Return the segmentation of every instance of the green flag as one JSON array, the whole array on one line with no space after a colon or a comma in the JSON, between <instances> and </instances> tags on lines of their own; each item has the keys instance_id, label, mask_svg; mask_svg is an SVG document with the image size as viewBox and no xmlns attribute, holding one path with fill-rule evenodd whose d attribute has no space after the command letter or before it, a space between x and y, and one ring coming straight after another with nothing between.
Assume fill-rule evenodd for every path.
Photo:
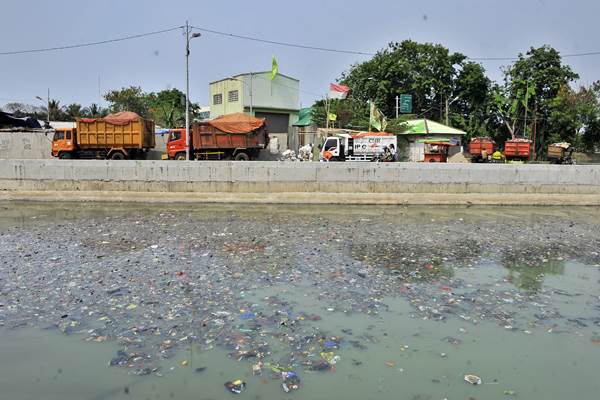
<instances>
[{"instance_id":1,"label":"green flag","mask_svg":"<svg viewBox=\"0 0 600 400\"><path fill-rule=\"evenodd\" d=\"M273 54L272 61L272 65L271 80L274 80L277 75L279 71L279 69L277 61L274 55Z\"/></svg>"},{"instance_id":2,"label":"green flag","mask_svg":"<svg viewBox=\"0 0 600 400\"><path fill-rule=\"evenodd\" d=\"M374 128L381 132L385 131L387 124L387 120L383 114L375 105L371 100L370 105L370 125Z\"/></svg>"}]
</instances>

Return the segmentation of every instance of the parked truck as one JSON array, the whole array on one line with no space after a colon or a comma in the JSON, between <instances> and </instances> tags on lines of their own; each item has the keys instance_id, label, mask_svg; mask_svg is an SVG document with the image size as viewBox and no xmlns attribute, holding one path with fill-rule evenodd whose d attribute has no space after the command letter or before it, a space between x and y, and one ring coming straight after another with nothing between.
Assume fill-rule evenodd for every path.
<instances>
[{"instance_id":1,"label":"parked truck","mask_svg":"<svg viewBox=\"0 0 600 400\"><path fill-rule=\"evenodd\" d=\"M148 151L155 147L155 129L154 122L143 118L133 112L120 112L122 113L111 114L103 118L86 118L78 119L74 128L56 128L52 143L52 156L62 159L82 158L119 160L128 159L145 159Z\"/></svg>"},{"instance_id":2,"label":"parked truck","mask_svg":"<svg viewBox=\"0 0 600 400\"><path fill-rule=\"evenodd\" d=\"M495 151L497 147L495 142L491 138L487 137L476 137L472 138L469 144L469 153L471 156L471 162L488 162L492 161L492 155Z\"/></svg>"},{"instance_id":3,"label":"parked truck","mask_svg":"<svg viewBox=\"0 0 600 400\"><path fill-rule=\"evenodd\" d=\"M258 158L261 150L266 148L269 142L265 119L252 117L241 113L227 115L208 121L193 124L190 133L191 142L190 151L190 158L198 160L213 160L232 159L238 161L246 161ZM187 143L185 129L171 129L168 140L166 158L173 160L186 160Z\"/></svg>"},{"instance_id":4,"label":"parked truck","mask_svg":"<svg viewBox=\"0 0 600 400\"><path fill-rule=\"evenodd\" d=\"M332 136L326 138L322 147L320 155L322 160L335 161L370 161L381 158L386 148L395 154L397 149L397 136L391 133L379 132L364 132L352 135L344 133Z\"/></svg>"},{"instance_id":5,"label":"parked truck","mask_svg":"<svg viewBox=\"0 0 600 400\"><path fill-rule=\"evenodd\" d=\"M564 142L559 143L555 143L548 146L547 153L547 158L550 163L557 164L575 164L575 160L572 156L574 149L570 143Z\"/></svg>"},{"instance_id":6,"label":"parked truck","mask_svg":"<svg viewBox=\"0 0 600 400\"><path fill-rule=\"evenodd\" d=\"M524 138L516 138L514 139L508 140L505 142L504 155L506 160L525 161L529 160L531 153L531 147L532 141Z\"/></svg>"}]
</instances>

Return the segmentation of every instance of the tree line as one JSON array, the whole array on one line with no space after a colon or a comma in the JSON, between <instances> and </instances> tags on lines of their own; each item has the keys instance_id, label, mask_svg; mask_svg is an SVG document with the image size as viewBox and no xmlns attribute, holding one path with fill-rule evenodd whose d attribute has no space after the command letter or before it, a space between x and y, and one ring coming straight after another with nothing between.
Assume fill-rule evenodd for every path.
<instances>
[{"instance_id":1,"label":"tree line","mask_svg":"<svg viewBox=\"0 0 600 400\"><path fill-rule=\"evenodd\" d=\"M467 138L488 135L501 144L508 138L523 137L536 140L536 152L543 153L549 143L568 141L581 150L592 151L600 149L600 81L587 86L573 87L579 75L563 62L559 52L549 46L534 48L518 56L514 62L502 69L503 82L494 82L487 77L483 66L470 60L462 53L452 53L442 45L407 41L391 43L369 60L353 65L339 77L338 82L349 86L351 90L347 100L332 100L330 106L331 112L337 115L336 126L347 128L366 129L369 121L367 101L372 101L387 117L395 117L396 96L400 94L412 94L414 114L401 116L390 121L388 130L402 130L402 121L415 118L428 118L467 131ZM325 100L320 100L313 105L313 118L318 125L325 126Z\"/></svg>"},{"instance_id":2,"label":"tree line","mask_svg":"<svg viewBox=\"0 0 600 400\"><path fill-rule=\"evenodd\" d=\"M110 113L125 111L133 111L145 118L153 119L159 126L167 128L185 126L185 94L177 89L169 89L156 92L144 92L140 87L132 86L116 90L112 90L104 94L104 98L108 104L107 108L94 103L89 106L85 107L78 103L74 103L63 106L59 100L51 99L47 106L38 106L17 102L7 103L1 110L12 113L17 117L31 117L45 121L48 117L48 108L50 109L50 121L74 121L78 118L98 118L103 117ZM199 104L190 103L190 110L191 118L199 117Z\"/></svg>"}]
</instances>

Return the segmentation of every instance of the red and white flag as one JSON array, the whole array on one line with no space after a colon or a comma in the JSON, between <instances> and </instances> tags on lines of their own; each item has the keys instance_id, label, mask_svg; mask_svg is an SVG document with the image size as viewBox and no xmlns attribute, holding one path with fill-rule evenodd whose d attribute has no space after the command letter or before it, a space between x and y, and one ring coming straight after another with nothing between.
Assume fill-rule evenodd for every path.
<instances>
[{"instance_id":1,"label":"red and white flag","mask_svg":"<svg viewBox=\"0 0 600 400\"><path fill-rule=\"evenodd\" d=\"M330 84L329 98L332 99L346 99L347 96L350 89L349 87L344 85L334 84Z\"/></svg>"}]
</instances>

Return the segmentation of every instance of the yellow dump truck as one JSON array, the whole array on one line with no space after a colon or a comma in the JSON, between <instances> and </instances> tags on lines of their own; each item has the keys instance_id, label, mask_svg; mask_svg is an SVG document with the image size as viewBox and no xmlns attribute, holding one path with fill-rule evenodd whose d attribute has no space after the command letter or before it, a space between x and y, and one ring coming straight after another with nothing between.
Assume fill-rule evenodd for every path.
<instances>
[{"instance_id":1,"label":"yellow dump truck","mask_svg":"<svg viewBox=\"0 0 600 400\"><path fill-rule=\"evenodd\" d=\"M155 129L154 122L143 118L133 112L120 112L122 113L111 114L103 118L86 118L78 119L75 128L66 128L56 129L52 144L52 156L62 159L82 158L123 160L124 159L145 159L148 151L155 147Z\"/></svg>"}]
</instances>

